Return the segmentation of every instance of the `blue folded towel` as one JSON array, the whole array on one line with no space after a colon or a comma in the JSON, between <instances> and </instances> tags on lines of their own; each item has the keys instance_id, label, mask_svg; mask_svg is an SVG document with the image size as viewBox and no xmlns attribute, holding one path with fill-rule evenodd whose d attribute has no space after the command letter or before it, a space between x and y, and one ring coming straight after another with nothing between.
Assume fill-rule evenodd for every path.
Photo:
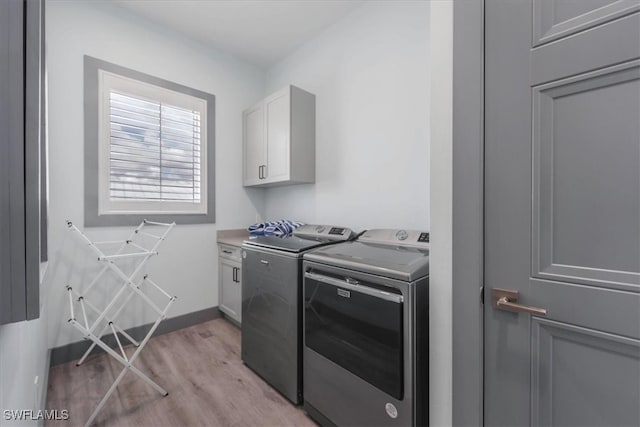
<instances>
[{"instance_id":1,"label":"blue folded towel","mask_svg":"<svg viewBox=\"0 0 640 427\"><path fill-rule=\"evenodd\" d=\"M281 220L254 224L249 226L248 229L250 236L268 236L287 237L291 235L293 231L304 223L283 219Z\"/></svg>"}]
</instances>

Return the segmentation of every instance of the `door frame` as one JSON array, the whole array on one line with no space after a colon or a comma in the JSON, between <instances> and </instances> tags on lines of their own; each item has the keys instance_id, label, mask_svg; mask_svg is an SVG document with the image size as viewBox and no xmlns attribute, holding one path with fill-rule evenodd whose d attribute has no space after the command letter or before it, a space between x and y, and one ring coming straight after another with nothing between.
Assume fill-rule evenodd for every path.
<instances>
[{"instance_id":1,"label":"door frame","mask_svg":"<svg viewBox=\"0 0 640 427\"><path fill-rule=\"evenodd\" d=\"M484 1L453 0L453 132L452 245L452 425L457 426L475 426L484 425L483 410L484 339L482 293L484 266L484 95Z\"/></svg>"}]
</instances>

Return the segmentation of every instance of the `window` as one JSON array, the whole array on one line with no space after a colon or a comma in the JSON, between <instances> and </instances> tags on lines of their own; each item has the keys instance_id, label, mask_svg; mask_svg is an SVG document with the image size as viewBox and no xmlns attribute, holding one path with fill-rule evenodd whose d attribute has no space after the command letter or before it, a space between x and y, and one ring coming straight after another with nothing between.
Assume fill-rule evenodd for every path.
<instances>
[{"instance_id":1,"label":"window","mask_svg":"<svg viewBox=\"0 0 640 427\"><path fill-rule=\"evenodd\" d=\"M159 213L206 213L206 164L202 160L206 155L206 144L201 144L206 138L206 101L187 95L137 81L101 70L100 75L101 98L100 125L99 183L100 187L99 214Z\"/></svg>"},{"instance_id":2,"label":"window","mask_svg":"<svg viewBox=\"0 0 640 427\"><path fill-rule=\"evenodd\" d=\"M214 96L202 92L89 57L85 57L85 129L86 135L85 174L85 226L100 225L133 225L144 218L189 223L214 222L213 184L213 120Z\"/></svg>"}]
</instances>

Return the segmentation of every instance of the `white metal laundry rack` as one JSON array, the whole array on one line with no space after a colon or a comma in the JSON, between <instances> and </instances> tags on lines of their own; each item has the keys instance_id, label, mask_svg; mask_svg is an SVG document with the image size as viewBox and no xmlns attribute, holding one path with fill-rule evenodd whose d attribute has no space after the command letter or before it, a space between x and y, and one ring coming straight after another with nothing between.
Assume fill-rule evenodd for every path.
<instances>
[{"instance_id":1,"label":"white metal laundry rack","mask_svg":"<svg viewBox=\"0 0 640 427\"><path fill-rule=\"evenodd\" d=\"M80 237L93 251L97 256L98 261L103 262L104 266L85 289L74 289L71 285L66 286L69 298L70 312L69 323L82 332L84 337L92 341L91 346L77 363L79 367L97 345L125 367L119 374L86 423L86 427L91 425L96 417L127 372L131 371L164 396L169 393L136 367L133 364L161 322L176 299L161 288L146 275L139 277L141 270L153 255L158 255L158 248L175 225L175 223L163 223L143 220L125 241L113 241L93 242L70 221L66 221L69 229ZM117 325L116 320L122 313L134 295L139 296L158 316L144 338L139 342ZM86 297L94 287L99 286L100 280L109 270L121 281L119 287L112 289L103 308ZM131 259L138 262L131 274L127 276L117 262ZM167 301L162 309L148 295L154 287ZM137 347L129 358L126 353L119 335ZM107 335L114 336L119 352L110 347L103 339ZM107 254L100 247L119 246L115 253ZM91 323L87 314L87 308L97 317ZM78 321L75 306L79 306L82 317ZM152 242L151 250L142 244L141 240L145 240L146 245Z\"/></svg>"}]
</instances>

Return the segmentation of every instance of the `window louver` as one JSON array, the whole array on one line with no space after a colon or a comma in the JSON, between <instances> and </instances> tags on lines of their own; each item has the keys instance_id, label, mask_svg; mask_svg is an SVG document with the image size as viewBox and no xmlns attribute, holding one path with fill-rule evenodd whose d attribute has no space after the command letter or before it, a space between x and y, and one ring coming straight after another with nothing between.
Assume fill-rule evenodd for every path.
<instances>
[{"instance_id":1,"label":"window louver","mask_svg":"<svg viewBox=\"0 0 640 427\"><path fill-rule=\"evenodd\" d=\"M109 159L109 191L111 201L127 201L201 203L201 121L200 112L186 109L111 90L109 106L109 132L110 136Z\"/></svg>"}]
</instances>

